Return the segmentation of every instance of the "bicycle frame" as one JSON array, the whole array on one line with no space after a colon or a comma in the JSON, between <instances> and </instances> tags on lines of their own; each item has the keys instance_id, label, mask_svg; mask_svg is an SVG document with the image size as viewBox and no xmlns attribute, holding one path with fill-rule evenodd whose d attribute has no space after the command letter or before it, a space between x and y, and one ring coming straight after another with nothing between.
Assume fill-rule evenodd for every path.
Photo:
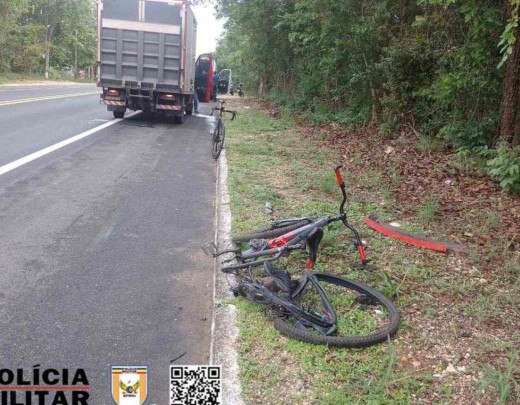
<instances>
[{"instance_id":1,"label":"bicycle frame","mask_svg":"<svg viewBox=\"0 0 520 405\"><path fill-rule=\"evenodd\" d=\"M225 253L234 253L239 263L222 267L222 271L227 273L277 260L283 256L293 250L304 249L309 245L310 255L306 265L309 270L314 267L317 255L317 251L322 235L324 228L334 222L341 221L352 233L354 237L354 245L358 252L362 266L366 265L368 261L366 256L366 252L358 231L348 222L345 210L345 206L347 199L344 180L341 174L341 165L335 168L336 181L342 192L342 199L339 210L339 215L323 217L312 220L312 222L275 238L265 241L260 248L253 247L243 252L237 249L220 252L215 255L219 256ZM259 259L263 257L268 257L264 259Z\"/></svg>"},{"instance_id":2,"label":"bicycle frame","mask_svg":"<svg viewBox=\"0 0 520 405\"><path fill-rule=\"evenodd\" d=\"M259 282L251 282L244 285L244 293L254 302L271 305L281 308L301 321L317 330L324 335L332 335L337 329L337 315L326 293L320 285L314 273L308 273L301 278L297 289L297 294L293 294L289 297L285 298L274 292ZM308 286L314 289L318 294L326 316L320 315L316 313L312 314L303 310L301 306L291 300L299 294Z\"/></svg>"}]
</instances>

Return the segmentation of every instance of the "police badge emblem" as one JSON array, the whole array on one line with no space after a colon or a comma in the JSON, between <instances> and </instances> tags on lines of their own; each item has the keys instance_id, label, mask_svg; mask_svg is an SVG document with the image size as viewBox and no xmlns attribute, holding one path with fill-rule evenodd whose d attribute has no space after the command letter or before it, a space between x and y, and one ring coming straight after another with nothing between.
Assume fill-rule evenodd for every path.
<instances>
[{"instance_id":1,"label":"police badge emblem","mask_svg":"<svg viewBox=\"0 0 520 405\"><path fill-rule=\"evenodd\" d=\"M140 405L144 404L147 398L147 387L148 383L147 372L147 367L135 366L112 366L112 395L113 399L117 405Z\"/></svg>"}]
</instances>

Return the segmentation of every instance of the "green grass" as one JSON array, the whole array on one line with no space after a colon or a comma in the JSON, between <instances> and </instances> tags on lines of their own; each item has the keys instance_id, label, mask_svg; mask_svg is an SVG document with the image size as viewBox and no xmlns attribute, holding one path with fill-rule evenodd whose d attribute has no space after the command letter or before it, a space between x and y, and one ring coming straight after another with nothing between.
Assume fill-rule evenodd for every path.
<instances>
[{"instance_id":1,"label":"green grass","mask_svg":"<svg viewBox=\"0 0 520 405\"><path fill-rule=\"evenodd\" d=\"M483 375L480 381L480 388L484 393L489 386L494 389L498 398L497 404L504 405L508 404L511 399L513 389L518 389L520 384L513 374L518 362L518 351L512 351L506 361L505 367L502 369L498 369L490 366L484 367Z\"/></svg>"},{"instance_id":2,"label":"green grass","mask_svg":"<svg viewBox=\"0 0 520 405\"><path fill-rule=\"evenodd\" d=\"M441 355L442 350L457 352L457 319L463 316L476 325L484 325L488 322L500 322L510 328L515 328L515 318L508 319L520 305L520 270L514 258L503 268L497 280L481 284L482 274L474 269L469 277L454 264L448 267L446 258L437 254L408 247L369 232L362 224L363 217L375 211L383 221L394 220L393 196L381 173L374 170L358 177L346 174L348 189L354 190L349 209L349 219L360 229L370 248L369 255L377 270L372 272L360 270L351 265L357 261L356 253L350 248L350 237L339 224L327 229L318 256L317 271L328 271L367 283L393 299L404 312L398 338L388 343L361 350L337 349L310 345L280 336L272 325L269 310L241 299L235 300L239 310L239 346L241 378L246 404L405 404L418 402L457 403L451 399L460 391L454 380L438 380L431 376L446 367ZM227 123L227 154L229 165L229 183L234 234L252 230L277 218L337 212L340 194L334 182L333 167L342 160L335 151L320 145L323 137L318 140L302 136L286 116L276 121L255 108L241 109L238 120ZM475 376L471 383L469 403L484 396L492 401L500 401L502 397L517 398L518 387L511 381L516 365L511 369L504 362L486 366L496 358L496 353L508 353L519 337L507 336L501 347L491 346L493 339L479 339L472 343L475 353L480 353L471 367ZM440 204L434 197L423 203L416 211L417 222L401 221L406 230L423 233L434 223L439 227ZM369 327L370 318L342 318L339 329ZM303 269L304 255L294 255L282 262L298 275ZM491 228L499 224L500 218L491 212L481 217L482 224ZM415 368L402 361L403 356L410 356L428 364ZM441 337L433 345L430 337L422 333L425 324ZM267 201L272 205L274 212L271 216L263 210ZM342 297L335 306L349 305L348 298ZM390 168L392 178L399 180L399 170ZM430 353L438 360L426 360L420 356ZM496 249L500 253L509 246L505 242ZM478 252L479 256L487 256L490 252Z\"/></svg>"},{"instance_id":3,"label":"green grass","mask_svg":"<svg viewBox=\"0 0 520 405\"><path fill-rule=\"evenodd\" d=\"M436 152L441 150L446 147L445 146L442 141L438 138L430 136L424 135L420 135L416 145L418 150L425 152Z\"/></svg>"},{"instance_id":4,"label":"green grass","mask_svg":"<svg viewBox=\"0 0 520 405\"><path fill-rule=\"evenodd\" d=\"M438 217L440 208L439 202L435 198L431 198L424 202L424 203L418 210L417 215L420 220L421 221L428 224L434 221Z\"/></svg>"},{"instance_id":5,"label":"green grass","mask_svg":"<svg viewBox=\"0 0 520 405\"><path fill-rule=\"evenodd\" d=\"M22 82L26 82L45 81L43 75L22 73L0 72L0 84L4 84ZM90 83L90 82L94 83L94 80L75 80L71 78L67 78L63 79L54 77L50 81L58 81L62 80L67 81L73 81L81 83Z\"/></svg>"},{"instance_id":6,"label":"green grass","mask_svg":"<svg viewBox=\"0 0 520 405\"><path fill-rule=\"evenodd\" d=\"M249 402L259 402L256 396L260 390L265 403L300 403L316 401L333 404L349 403L365 396L370 401L393 400L397 403L407 397L406 390L418 376L409 377L393 383L388 372L395 366L395 354L387 344L360 351L330 349L289 340L279 335L273 328L265 309L239 299L240 324L241 368L245 395ZM330 213L337 213L340 195L334 180L333 168L338 160L330 151L317 149L308 141L301 139L297 133L290 130L290 121L274 121L257 110L241 111L240 119L228 125L227 152L230 168L229 184L233 218L233 231L237 233L255 228L271 219L263 210L266 202L272 203L276 217ZM350 241L339 224L326 233L320 252L319 269L347 274L353 278L361 278L361 271L349 269L349 265L356 260L355 253L344 246ZM351 329L355 324L360 332L372 325L368 319L344 318L339 325L340 329ZM367 276L372 282L377 280L382 290L396 296L395 284L383 274ZM280 350L291 359L287 372L282 372L277 361L273 369L273 357ZM294 374L301 376L304 396L300 390L283 390ZM361 204L353 203L350 212L358 224L366 209ZM334 304L340 307L351 303L344 297Z\"/></svg>"},{"instance_id":7,"label":"green grass","mask_svg":"<svg viewBox=\"0 0 520 405\"><path fill-rule=\"evenodd\" d=\"M45 80L43 76L38 74L21 73L5 72L0 72L0 84L3 84L17 82L26 82L41 81Z\"/></svg>"}]
</instances>

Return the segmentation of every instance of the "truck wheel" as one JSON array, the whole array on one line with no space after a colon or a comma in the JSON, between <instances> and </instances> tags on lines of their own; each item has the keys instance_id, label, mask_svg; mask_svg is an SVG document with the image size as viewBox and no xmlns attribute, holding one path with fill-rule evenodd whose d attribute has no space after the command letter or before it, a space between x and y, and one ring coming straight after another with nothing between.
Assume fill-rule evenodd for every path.
<instances>
[{"instance_id":1,"label":"truck wheel","mask_svg":"<svg viewBox=\"0 0 520 405\"><path fill-rule=\"evenodd\" d=\"M143 111L142 115L144 120L147 121L152 121L154 117L154 114L150 111Z\"/></svg>"},{"instance_id":2,"label":"truck wheel","mask_svg":"<svg viewBox=\"0 0 520 405\"><path fill-rule=\"evenodd\" d=\"M174 123L177 124L183 124L184 120L184 111L181 111L181 113L177 115L174 116Z\"/></svg>"},{"instance_id":3,"label":"truck wheel","mask_svg":"<svg viewBox=\"0 0 520 405\"><path fill-rule=\"evenodd\" d=\"M124 118L125 112L125 110L114 110L113 113L114 118L118 118L119 119Z\"/></svg>"}]
</instances>

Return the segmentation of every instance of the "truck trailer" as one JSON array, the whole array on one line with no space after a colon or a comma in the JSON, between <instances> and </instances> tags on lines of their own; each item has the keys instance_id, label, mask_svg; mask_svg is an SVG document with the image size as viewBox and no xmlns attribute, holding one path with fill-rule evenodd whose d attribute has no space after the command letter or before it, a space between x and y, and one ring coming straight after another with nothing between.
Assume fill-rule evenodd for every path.
<instances>
[{"instance_id":1,"label":"truck trailer","mask_svg":"<svg viewBox=\"0 0 520 405\"><path fill-rule=\"evenodd\" d=\"M163 0L98 0L98 86L102 88L101 100L106 104L108 111L112 111L115 118L123 118L126 110L141 110L146 113L160 112L173 116L176 122L182 123L186 114L192 114L194 93L197 22L187 1Z\"/></svg>"}]
</instances>

